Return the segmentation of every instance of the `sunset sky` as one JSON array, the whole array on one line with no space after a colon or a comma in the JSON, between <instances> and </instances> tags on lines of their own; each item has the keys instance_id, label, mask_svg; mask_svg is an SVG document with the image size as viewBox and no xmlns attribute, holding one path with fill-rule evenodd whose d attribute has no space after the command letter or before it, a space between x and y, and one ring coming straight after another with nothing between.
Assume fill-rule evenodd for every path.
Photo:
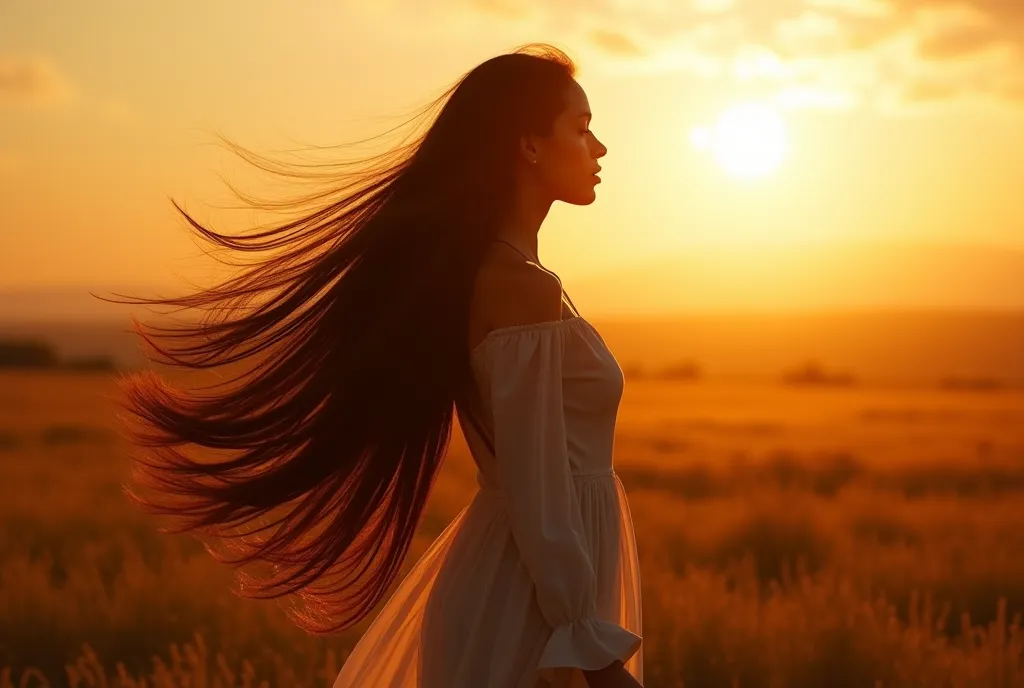
<instances>
[{"instance_id":1,"label":"sunset sky","mask_svg":"<svg viewBox=\"0 0 1024 688\"><path fill-rule=\"evenodd\" d=\"M213 140L217 131L258 152L344 142L384 131L482 60L532 41L552 42L575 58L594 113L592 129L608 148L596 203L583 208L556 203L540 234L541 259L570 283L645 260L712 250L749 266L763 257L861 241L952 243L1024 250L1024 1L992 0L963 3L934 0L521 0L227 1L34 0L0 5L0 288L69 285L176 284L176 274L200 280L210 266L175 215L169 196L225 230L242 226L252 216L214 208L234 201L218 174L244 185L248 172ZM776 134L728 132L728 114L752 102L764 116L752 122L782 127Z\"/></svg>"}]
</instances>

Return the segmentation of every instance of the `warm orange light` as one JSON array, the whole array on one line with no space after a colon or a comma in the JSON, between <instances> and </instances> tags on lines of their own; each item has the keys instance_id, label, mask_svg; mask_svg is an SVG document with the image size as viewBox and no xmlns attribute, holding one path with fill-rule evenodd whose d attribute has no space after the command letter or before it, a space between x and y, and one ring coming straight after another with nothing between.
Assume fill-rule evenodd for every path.
<instances>
[{"instance_id":1,"label":"warm orange light","mask_svg":"<svg viewBox=\"0 0 1024 688\"><path fill-rule=\"evenodd\" d=\"M784 160L788 144L788 138L785 125L780 115L771 106L755 103L735 105L723 114L712 129L697 127L691 133L691 143L700 150L710 150L723 170L738 178L747 179L762 177L776 170Z\"/></svg>"}]
</instances>

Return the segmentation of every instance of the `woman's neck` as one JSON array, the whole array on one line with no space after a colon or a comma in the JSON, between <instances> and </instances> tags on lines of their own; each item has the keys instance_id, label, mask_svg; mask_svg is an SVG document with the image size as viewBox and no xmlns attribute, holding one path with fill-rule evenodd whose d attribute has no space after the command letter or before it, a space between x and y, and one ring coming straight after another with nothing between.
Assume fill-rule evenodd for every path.
<instances>
[{"instance_id":1,"label":"woman's neck","mask_svg":"<svg viewBox=\"0 0 1024 688\"><path fill-rule=\"evenodd\" d=\"M538 191L535 185L529 184L521 184L519 188L515 205L512 213L496 235L496 238L506 241L538 261L538 235L540 228L550 209L552 202L550 198L543 197Z\"/></svg>"}]
</instances>

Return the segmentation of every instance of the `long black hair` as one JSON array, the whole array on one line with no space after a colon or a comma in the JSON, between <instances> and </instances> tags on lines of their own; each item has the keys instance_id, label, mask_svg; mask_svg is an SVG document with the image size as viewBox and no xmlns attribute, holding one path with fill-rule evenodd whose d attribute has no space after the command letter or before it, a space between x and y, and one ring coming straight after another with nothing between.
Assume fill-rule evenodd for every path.
<instances>
[{"instance_id":1,"label":"long black hair","mask_svg":"<svg viewBox=\"0 0 1024 688\"><path fill-rule=\"evenodd\" d=\"M171 201L201 238L228 251L265 254L228 280L185 296L127 301L209 311L203 318L175 327L153 327L151 336L132 318L133 330L181 372L250 363L249 369L216 384L185 389L150 369L124 374L118 381L122 422L131 443L149 452L133 452L131 479L122 486L131 502L145 512L175 519L162 533L193 532L217 561L236 566L240 596L267 599L296 593L301 602L286 611L307 633L330 634L357 624L380 601L401 569L450 440L456 404L472 386L467 337L470 296L484 253L513 204L518 140L523 133L549 134L577 68L565 53L549 44L530 44L487 60L463 75L410 121L432 118L425 133L382 154L328 168L276 161L227 142L233 151L262 170L291 178L327 181L326 188L289 200L260 201L236 191L248 206L297 212L298 217L235 236L214 232ZM242 565L265 564L262 576L241 571ZM229 452L230 459L209 460L213 452ZM174 339L174 346L159 346L154 338Z\"/></svg>"}]
</instances>

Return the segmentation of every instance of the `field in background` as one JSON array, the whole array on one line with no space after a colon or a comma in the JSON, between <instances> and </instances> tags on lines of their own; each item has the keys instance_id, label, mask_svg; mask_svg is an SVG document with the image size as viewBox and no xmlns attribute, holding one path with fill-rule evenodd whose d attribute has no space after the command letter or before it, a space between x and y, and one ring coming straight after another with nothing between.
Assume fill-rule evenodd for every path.
<instances>
[{"instance_id":1,"label":"field in background","mask_svg":"<svg viewBox=\"0 0 1024 688\"><path fill-rule=\"evenodd\" d=\"M786 387L773 382L690 382L628 381L617 428L616 465L629 493L642 563L646 686L1023 686L1024 652L1018 617L1024 608L1024 397L1020 390L962 391L909 388ZM339 637L316 640L291 627L274 604L233 598L230 571L213 563L194 540L155 534L152 523L128 509L118 488L125 475L124 447L114 425L113 380L106 375L0 373L0 668L0 686L68 683L69 674L85 685L101 685L98 666L110 677L152 675L147 685L243 685L246 676L269 680L270 686L330 686L344 655L371 620ZM458 430L407 568L471 497L476 476Z\"/></svg>"},{"instance_id":2,"label":"field in background","mask_svg":"<svg viewBox=\"0 0 1024 688\"><path fill-rule=\"evenodd\" d=\"M598 329L625 370L648 375L690 365L703 379L760 381L778 379L780 374L813 360L826 370L848 373L861 385L937 387L946 378L985 379L1011 388L1024 389L1024 313L904 310L791 314L697 314L667 318L588 319ZM0 341L31 338L53 347L59 357L110 356L124 369L147 365L140 339L131 331L130 320L21 322L0 317ZM161 325L159 319L138 315L149 326Z\"/></svg>"}]
</instances>

